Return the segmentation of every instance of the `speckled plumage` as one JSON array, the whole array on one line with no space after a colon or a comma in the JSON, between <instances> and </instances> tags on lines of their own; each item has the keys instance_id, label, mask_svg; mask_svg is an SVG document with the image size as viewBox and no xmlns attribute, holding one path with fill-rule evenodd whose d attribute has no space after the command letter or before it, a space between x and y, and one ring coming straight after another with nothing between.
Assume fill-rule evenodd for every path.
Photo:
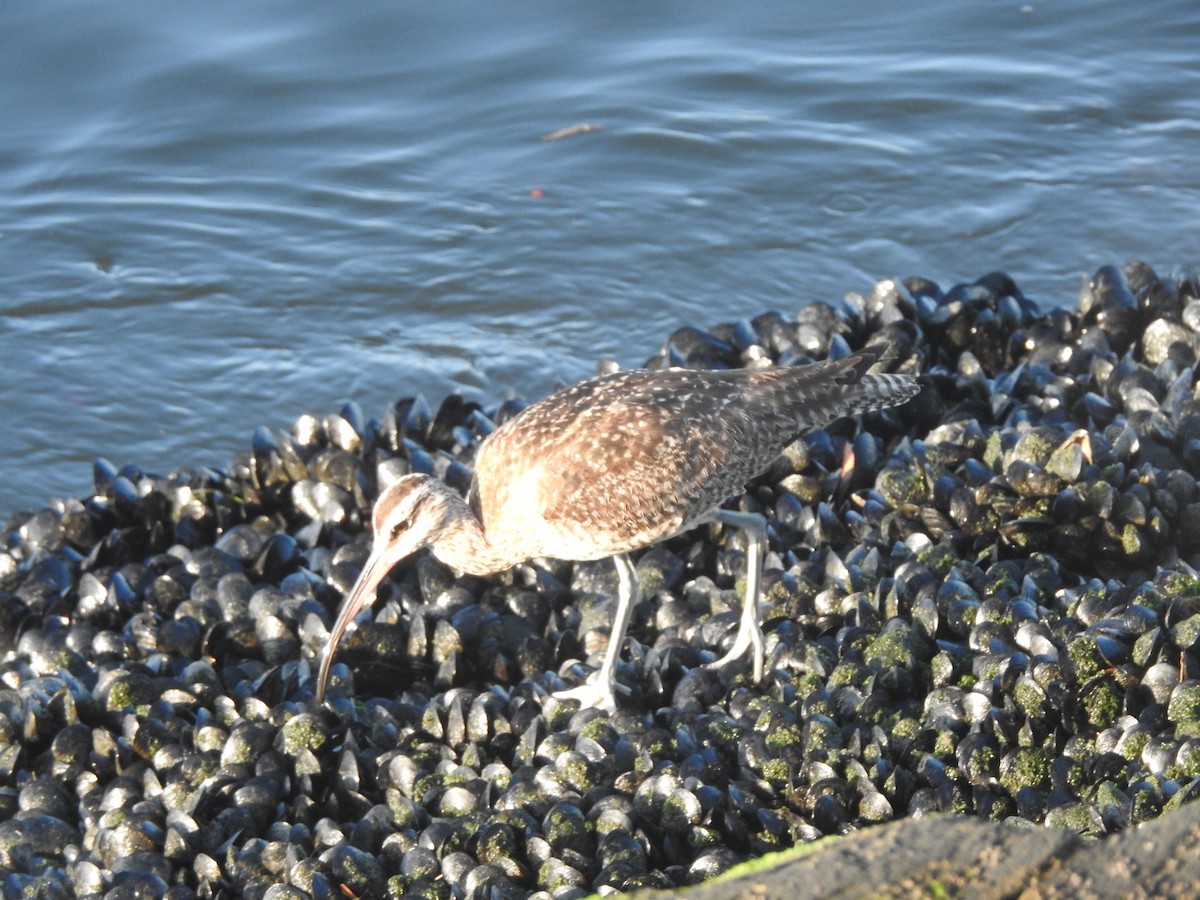
<instances>
[{"instance_id":1,"label":"speckled plumage","mask_svg":"<svg viewBox=\"0 0 1200 900\"><path fill-rule=\"evenodd\" d=\"M597 377L563 389L525 410L490 435L478 449L472 486L466 501L441 482L424 475L405 476L386 489L374 505L374 550L338 615L318 678L318 697L323 696L333 650L346 627L393 565L423 547L460 573L491 574L538 556L582 561L615 556L623 584L610 652L598 680L564 695L608 708L615 707L615 660L637 591L636 574L624 554L716 518L753 533L746 604L735 645L722 663L754 647L756 678L762 675L763 637L757 619L758 575L765 532L761 518L718 510L723 501L739 492L805 430L850 414L900 404L920 389L910 376L866 373L879 356L869 349L841 360L801 366L748 370L633 370Z\"/></svg>"},{"instance_id":2,"label":"speckled plumage","mask_svg":"<svg viewBox=\"0 0 1200 900\"><path fill-rule=\"evenodd\" d=\"M838 361L803 366L748 370L632 370L594 378L566 388L527 409L493 433L479 449L469 502L492 545L518 548L522 559L543 556L575 560L597 559L635 549L708 521L713 510L766 468L803 431L846 415L899 402L916 392L911 379L901 376L865 374L876 355L864 352Z\"/></svg>"}]
</instances>

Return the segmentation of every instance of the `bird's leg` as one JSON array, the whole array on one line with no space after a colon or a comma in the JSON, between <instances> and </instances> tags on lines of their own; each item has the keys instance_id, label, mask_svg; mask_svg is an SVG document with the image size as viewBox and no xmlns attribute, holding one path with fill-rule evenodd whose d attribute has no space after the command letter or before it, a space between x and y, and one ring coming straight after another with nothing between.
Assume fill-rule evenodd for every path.
<instances>
[{"instance_id":1,"label":"bird's leg","mask_svg":"<svg viewBox=\"0 0 1200 900\"><path fill-rule=\"evenodd\" d=\"M716 519L725 525L741 528L747 532L748 540L746 559L746 591L739 628L733 645L726 655L709 665L713 668L719 668L743 656L748 648L753 647L754 652L753 669L755 682L760 682L764 676L765 664L765 639L760 623L760 586L764 549L766 541L766 518L760 514L719 509Z\"/></svg>"},{"instance_id":2,"label":"bird's leg","mask_svg":"<svg viewBox=\"0 0 1200 900\"><path fill-rule=\"evenodd\" d=\"M572 689L555 692L554 697L561 699L572 699L578 701L583 708L596 707L613 713L616 709L615 691L619 689L626 691L616 683L616 667L634 606L637 601L639 588L636 570L626 553L613 557L619 580L618 606L601 668L582 685Z\"/></svg>"}]
</instances>

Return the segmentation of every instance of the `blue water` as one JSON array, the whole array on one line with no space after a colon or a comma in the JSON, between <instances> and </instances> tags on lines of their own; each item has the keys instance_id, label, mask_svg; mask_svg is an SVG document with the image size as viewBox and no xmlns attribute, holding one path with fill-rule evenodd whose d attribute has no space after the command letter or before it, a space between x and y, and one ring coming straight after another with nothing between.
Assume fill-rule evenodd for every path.
<instances>
[{"instance_id":1,"label":"blue water","mask_svg":"<svg viewBox=\"0 0 1200 900\"><path fill-rule=\"evenodd\" d=\"M455 389L489 402L512 390L533 398L592 372L600 356L639 365L669 332L866 290L879 278L921 274L947 285L1003 268L1045 306L1073 304L1081 277L1101 264L1141 257L1163 272L1200 263L1200 5L1191 0L1132 3L732 3L370 3L95 3L46 0L0 4L0 518L53 497L87 494L96 455L154 470L225 463L260 423L286 429L300 412L328 412L353 398L370 417L399 396L420 392L434 402ZM542 136L583 122L603 127L553 141Z\"/></svg>"}]
</instances>

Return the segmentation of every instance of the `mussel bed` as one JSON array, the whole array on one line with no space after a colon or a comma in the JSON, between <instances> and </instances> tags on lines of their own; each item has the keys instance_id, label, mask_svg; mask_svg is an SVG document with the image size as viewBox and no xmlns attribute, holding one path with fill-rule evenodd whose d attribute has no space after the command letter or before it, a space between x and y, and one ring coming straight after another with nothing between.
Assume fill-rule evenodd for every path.
<instances>
[{"instance_id":1,"label":"mussel bed","mask_svg":"<svg viewBox=\"0 0 1200 900\"><path fill-rule=\"evenodd\" d=\"M1192 271L1162 278L1140 261L1097 270L1072 308L1036 305L1002 272L945 290L923 278L881 282L869 293L669 337L647 366L752 366L806 362L886 339L894 349L889 370L919 374L925 390L910 404L807 434L734 503L767 515L768 678L753 685L747 666L705 669L734 635L744 570L743 540L711 525L642 552L636 559L643 588L618 677L631 691L613 717L550 696L585 676L604 650L616 578L610 563L535 562L494 579L458 578L425 556L391 574L371 614L342 645L327 704L313 702L314 675L333 615L367 554L370 504L381 482L418 470L465 488L474 447L523 404L513 399L487 407L451 396L434 409L414 395L369 421L354 403L328 416L302 415L287 433L261 428L226 470L185 469L163 476L97 461L94 494L10 517L0 555L0 869L5 897L567 897L698 883L754 855L904 817L944 811L1095 836L1136 826L1200 795L1200 409L1195 373L1200 340L1200 286Z\"/></svg>"}]
</instances>

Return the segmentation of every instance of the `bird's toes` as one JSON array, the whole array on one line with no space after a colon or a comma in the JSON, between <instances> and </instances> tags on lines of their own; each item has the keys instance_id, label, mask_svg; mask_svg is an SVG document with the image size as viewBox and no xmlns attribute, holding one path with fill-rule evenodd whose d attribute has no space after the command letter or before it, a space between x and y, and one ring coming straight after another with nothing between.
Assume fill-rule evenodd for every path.
<instances>
[{"instance_id":1,"label":"bird's toes","mask_svg":"<svg viewBox=\"0 0 1200 900\"><path fill-rule=\"evenodd\" d=\"M577 687L554 692L553 696L560 700L573 700L579 702L581 708L597 708L613 714L617 708L614 687L629 692L623 686L607 684L590 680Z\"/></svg>"}]
</instances>

